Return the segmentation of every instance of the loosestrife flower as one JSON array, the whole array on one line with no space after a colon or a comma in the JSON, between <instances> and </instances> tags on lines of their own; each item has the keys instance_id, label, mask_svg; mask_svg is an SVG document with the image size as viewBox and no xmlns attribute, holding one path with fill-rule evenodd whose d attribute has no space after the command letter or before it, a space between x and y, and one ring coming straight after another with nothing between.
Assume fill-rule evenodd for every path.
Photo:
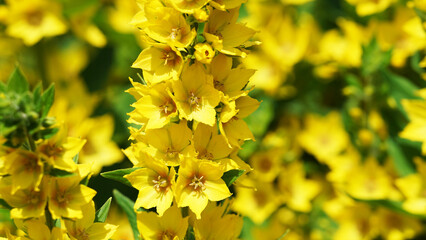
<instances>
[{"instance_id":1,"label":"loosestrife flower","mask_svg":"<svg viewBox=\"0 0 426 240\"><path fill-rule=\"evenodd\" d=\"M133 87L127 91L135 97L134 109L130 114L129 122L136 125L130 129L133 144L124 151L136 169L124 177L140 192L134 206L135 211L141 208L149 209L155 207L158 214L138 212L138 226L143 238L150 239L159 238L182 239L188 225L187 219L181 217L180 208L188 207L196 216L198 223L197 238L207 238L214 235L205 229L207 222L202 220L202 214L209 202L217 202L229 198L232 194L223 177L225 172L233 170L241 173L251 171L250 166L236 156L244 141L255 138L243 119L256 110L260 103L247 95L252 90L246 87L255 70L243 68L235 57L245 56L250 52L245 48L254 44L248 40L257 32L237 21L240 6L244 1L179 0L167 1L139 1L140 11L133 17L132 24L138 28L141 37L148 46L139 55L132 67L142 69L143 83L131 80ZM218 238L231 239L238 237L242 224L241 220L236 214L222 218L215 216L220 222L216 229L224 229L223 236L219 234ZM237 221L235 232L225 230L231 220ZM170 222L170 217L176 218L174 222Z\"/></svg>"}]
</instances>

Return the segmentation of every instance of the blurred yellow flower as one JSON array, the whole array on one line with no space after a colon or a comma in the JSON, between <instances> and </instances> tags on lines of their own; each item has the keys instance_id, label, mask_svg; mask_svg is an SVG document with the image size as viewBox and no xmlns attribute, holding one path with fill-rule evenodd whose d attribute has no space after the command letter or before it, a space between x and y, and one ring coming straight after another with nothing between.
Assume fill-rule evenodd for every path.
<instances>
[{"instance_id":1,"label":"blurred yellow flower","mask_svg":"<svg viewBox=\"0 0 426 240\"><path fill-rule=\"evenodd\" d=\"M7 34L13 37L22 39L25 44L30 46L35 44L40 41L44 37L50 37L63 34L67 31L67 27L62 18L60 5L56 1L44 0L10 0L6 1L9 8L8 23L6 31Z\"/></svg>"}]
</instances>

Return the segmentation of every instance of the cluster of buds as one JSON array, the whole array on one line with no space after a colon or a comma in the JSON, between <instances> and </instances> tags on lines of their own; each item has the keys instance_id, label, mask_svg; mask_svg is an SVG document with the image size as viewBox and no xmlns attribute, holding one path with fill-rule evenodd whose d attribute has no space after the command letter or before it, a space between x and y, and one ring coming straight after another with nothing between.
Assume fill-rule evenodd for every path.
<instances>
[{"instance_id":1,"label":"cluster of buds","mask_svg":"<svg viewBox=\"0 0 426 240\"><path fill-rule=\"evenodd\" d=\"M55 123L54 119L46 117L54 100L54 90L53 85L42 94L40 84L33 92L29 92L29 86L21 72L17 68L7 84L1 84L0 102L10 104L1 104L0 110L1 114L0 183L0 202L3 207L10 209L10 215L18 229L23 231L23 235L19 239L86 239L96 234L103 239L109 239L117 228L111 224L100 223L106 219L97 218L98 223L94 223L95 219L95 207L92 198L96 195L96 191L86 186L90 175L90 166L86 164L78 164L78 154L86 141L81 139L67 136L67 130ZM15 239L13 233L7 232L8 239Z\"/></svg>"}]
</instances>

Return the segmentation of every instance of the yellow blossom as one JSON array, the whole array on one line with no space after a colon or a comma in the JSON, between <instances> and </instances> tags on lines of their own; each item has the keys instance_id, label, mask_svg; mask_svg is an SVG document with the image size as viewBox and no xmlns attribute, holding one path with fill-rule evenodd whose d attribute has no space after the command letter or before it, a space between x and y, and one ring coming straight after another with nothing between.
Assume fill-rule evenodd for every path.
<instances>
[{"instance_id":1,"label":"yellow blossom","mask_svg":"<svg viewBox=\"0 0 426 240\"><path fill-rule=\"evenodd\" d=\"M31 152L21 149L17 149L4 156L3 168L1 171L10 175L10 178L12 182L12 194L14 194L17 190L31 188L39 191L38 187L42 180L44 169L43 164L37 155Z\"/></svg>"},{"instance_id":2,"label":"yellow blossom","mask_svg":"<svg viewBox=\"0 0 426 240\"><path fill-rule=\"evenodd\" d=\"M61 9L59 4L53 1L45 0L8 0L7 3L9 7L8 28L7 26L6 33L11 36L22 39L25 44L30 46L35 44L40 41L44 37L49 37L63 34L67 31L67 27L64 22L60 14Z\"/></svg>"},{"instance_id":3,"label":"yellow blossom","mask_svg":"<svg viewBox=\"0 0 426 240\"><path fill-rule=\"evenodd\" d=\"M418 173L411 174L401 178L397 179L395 182L397 186L405 197L406 199L403 204L403 208L408 211L412 213L417 214L426 215L426 163L420 158L416 158L415 161L417 168Z\"/></svg>"},{"instance_id":4,"label":"yellow blossom","mask_svg":"<svg viewBox=\"0 0 426 240\"><path fill-rule=\"evenodd\" d=\"M170 83L160 83L150 87L144 87L147 93L149 89L149 93L145 94L136 102L132 106L136 109L128 115L133 118L137 118L137 115L142 115L148 119L147 123L145 127L146 130L153 129L161 128L168 124L172 118L177 116L177 110L176 105L171 96L169 95L168 91L170 88Z\"/></svg>"},{"instance_id":5,"label":"yellow blossom","mask_svg":"<svg viewBox=\"0 0 426 240\"><path fill-rule=\"evenodd\" d=\"M169 1L172 5L174 8L183 13L194 13L194 11L199 9L208 3L211 0L169 0Z\"/></svg>"},{"instance_id":6,"label":"yellow blossom","mask_svg":"<svg viewBox=\"0 0 426 240\"><path fill-rule=\"evenodd\" d=\"M211 75L207 75L200 64L194 64L184 69L180 80L172 82L173 93L173 97L179 112L179 116L181 119L194 120L201 122L208 125L213 126L216 121L216 113L215 108L218 104L220 100L220 94L213 86L213 80Z\"/></svg>"},{"instance_id":7,"label":"yellow blossom","mask_svg":"<svg viewBox=\"0 0 426 240\"><path fill-rule=\"evenodd\" d=\"M72 160L80 151L86 142L86 140L82 140L78 138L70 137L66 137L67 132L65 129L61 129L55 136L47 140L42 141L37 147L37 151L40 155L41 159L47 162L47 163L55 168L71 172L75 171L77 168L77 164Z\"/></svg>"},{"instance_id":8,"label":"yellow blossom","mask_svg":"<svg viewBox=\"0 0 426 240\"><path fill-rule=\"evenodd\" d=\"M167 80L173 79L177 79L182 71L183 65L183 59L181 54L175 47L162 44L156 44L144 49L140 54L132 66L134 68L139 68L143 70L143 75L146 81L152 84L155 84Z\"/></svg>"},{"instance_id":9,"label":"yellow blossom","mask_svg":"<svg viewBox=\"0 0 426 240\"><path fill-rule=\"evenodd\" d=\"M187 24L183 15L178 11L169 7L165 7L158 1L152 1L148 3L145 3L143 11L135 15L132 22L136 27L142 28L144 33L151 38L159 42L180 48L182 47L186 47L192 42L196 35L195 29L191 29L189 25Z\"/></svg>"},{"instance_id":10,"label":"yellow blossom","mask_svg":"<svg viewBox=\"0 0 426 240\"><path fill-rule=\"evenodd\" d=\"M225 54L245 57L247 54L240 49L239 47L245 44L247 44L249 39L255 34L254 30L249 28L242 24L236 23L238 16L239 7L226 11L222 11L214 9L211 13L208 21L205 26L204 31L204 35L207 41L212 43L213 47L220 52Z\"/></svg>"},{"instance_id":11,"label":"yellow blossom","mask_svg":"<svg viewBox=\"0 0 426 240\"><path fill-rule=\"evenodd\" d=\"M206 208L201 215L201 219L195 220L193 225L194 229L195 239L200 240L214 239L231 240L238 239L243 226L243 220L240 216L233 214L227 214L226 209L230 203L226 201L220 206L218 206L214 203L210 203Z\"/></svg>"},{"instance_id":12,"label":"yellow blossom","mask_svg":"<svg viewBox=\"0 0 426 240\"><path fill-rule=\"evenodd\" d=\"M394 0L345 0L351 4L356 6L356 11L360 16L364 16L369 15L383 11L396 1Z\"/></svg>"},{"instance_id":13,"label":"yellow blossom","mask_svg":"<svg viewBox=\"0 0 426 240\"><path fill-rule=\"evenodd\" d=\"M145 139L149 140L150 148L145 150L152 154L155 158L160 159L170 166L178 166L182 160L186 156L191 156L195 155L193 147L190 143L190 141L192 134L191 130L187 126L186 121L180 121L180 124L171 123L168 127L164 128L148 130L145 135Z\"/></svg>"},{"instance_id":14,"label":"yellow blossom","mask_svg":"<svg viewBox=\"0 0 426 240\"><path fill-rule=\"evenodd\" d=\"M299 135L297 140L304 149L315 156L320 161L326 161L334 156L338 155L341 152L349 145L349 137L343 127L340 116L337 112L332 112L323 117L315 115L308 115L305 120L305 128Z\"/></svg>"},{"instance_id":15,"label":"yellow blossom","mask_svg":"<svg viewBox=\"0 0 426 240\"><path fill-rule=\"evenodd\" d=\"M173 167L169 170L165 164L151 157L145 160L146 164L146 168L139 169L124 177L128 179L132 185L134 187L139 190L139 194L134 206L135 211L141 207L148 209L156 207L159 215L162 216L167 209L171 206L173 199L173 193L172 188L175 183L175 171Z\"/></svg>"},{"instance_id":16,"label":"yellow blossom","mask_svg":"<svg viewBox=\"0 0 426 240\"><path fill-rule=\"evenodd\" d=\"M50 179L48 190L49 202L48 207L54 219L57 219L62 217L74 219L80 219L84 216L83 213L82 205L89 203L96 194L96 191L84 185L80 184L81 176L70 176L72 177L56 178L54 177Z\"/></svg>"},{"instance_id":17,"label":"yellow blossom","mask_svg":"<svg viewBox=\"0 0 426 240\"><path fill-rule=\"evenodd\" d=\"M12 194L11 187L11 181L10 177L2 177L0 184L0 198L4 199L13 209L10 212L12 218L31 218L40 217L44 215L45 208L47 203L47 194L46 187L43 182L38 189L40 190L30 189L32 188L25 189L21 189Z\"/></svg>"},{"instance_id":18,"label":"yellow blossom","mask_svg":"<svg viewBox=\"0 0 426 240\"><path fill-rule=\"evenodd\" d=\"M90 239L94 239L105 240L110 239L118 227L111 224L98 222L94 222L95 218L95 209L93 201L89 202L91 203L86 204L81 207L84 214L82 219L72 220L64 220L68 235L70 236L71 240Z\"/></svg>"},{"instance_id":19,"label":"yellow blossom","mask_svg":"<svg viewBox=\"0 0 426 240\"><path fill-rule=\"evenodd\" d=\"M207 160L201 160L190 158L186 158L181 165L179 171L175 189L175 196L179 207L184 207L188 206L196 215L197 219L201 219L201 214L207 205L209 200L212 201L219 201L229 197L231 194L225 183L221 178L223 174L223 166Z\"/></svg>"},{"instance_id":20,"label":"yellow blossom","mask_svg":"<svg viewBox=\"0 0 426 240\"><path fill-rule=\"evenodd\" d=\"M137 219L137 224L139 231L144 239L149 240L167 239L174 240L184 239L188 226L188 217L183 218L180 209L175 205L166 210L163 216L161 217L156 214L152 212L138 212Z\"/></svg>"}]
</instances>

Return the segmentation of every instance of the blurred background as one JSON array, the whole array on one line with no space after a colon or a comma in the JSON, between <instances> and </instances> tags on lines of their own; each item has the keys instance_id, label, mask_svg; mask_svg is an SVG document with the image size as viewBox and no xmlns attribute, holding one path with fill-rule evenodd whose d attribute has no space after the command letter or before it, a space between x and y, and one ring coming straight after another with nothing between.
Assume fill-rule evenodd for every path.
<instances>
[{"instance_id":1,"label":"blurred background","mask_svg":"<svg viewBox=\"0 0 426 240\"><path fill-rule=\"evenodd\" d=\"M234 187L233 209L245 217L242 239L278 239L290 228L284 239L425 239L426 205L426 163L422 156L426 151L422 143L426 142L426 93L426 0L250 0L240 8L239 21L258 31L255 38L263 44L251 48L251 53L242 60L246 67L257 70L249 84L255 89L249 94L262 102L258 110L245 120L257 140L246 142L240 152L240 157L256 169L240 183L255 188ZM137 190L100 176L101 172L133 166L121 151L130 145L127 119L135 99L125 91L131 87L129 78L139 79L141 71L130 67L144 47L137 29L128 23L139 10L136 0L0 0L0 79L5 82L15 67L19 66L32 85L42 82L44 89L54 82L56 90L55 102L49 115L66 124L70 135L88 140L80 155L80 162L94 162L95 173L88 185L99 193L94 199L98 208L110 197L114 188L132 199L136 199ZM132 234L126 218L114 204L108 220L121 226L114 239L132 239ZM0 211L0 232L10 225L7 211Z\"/></svg>"}]
</instances>

